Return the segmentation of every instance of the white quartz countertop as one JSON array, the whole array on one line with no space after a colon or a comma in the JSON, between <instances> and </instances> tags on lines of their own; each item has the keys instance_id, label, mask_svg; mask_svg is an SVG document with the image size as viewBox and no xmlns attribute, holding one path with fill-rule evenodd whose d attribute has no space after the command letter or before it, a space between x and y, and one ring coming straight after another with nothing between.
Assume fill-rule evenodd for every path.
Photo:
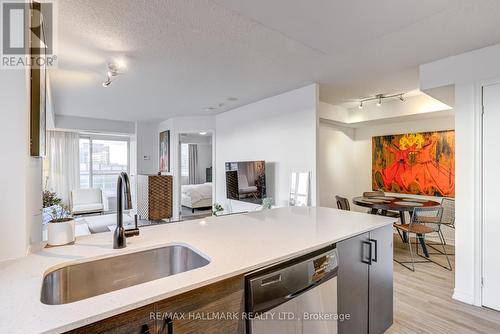
<instances>
[{"instance_id":1,"label":"white quartz countertop","mask_svg":"<svg viewBox=\"0 0 500 334\"><path fill-rule=\"evenodd\" d=\"M112 232L79 237L74 245L44 249L20 259L0 263L0 333L61 333L136 308L230 277L245 273L272 263L293 257L377 228L393 223L394 219L373 215L323 208L290 207L228 216L210 218L141 228L140 236L127 239L127 247L120 250L112 249ZM44 274L54 269L68 264L164 246L171 244L186 244L209 259L210 263L204 267L64 305L46 305L40 302L41 287Z\"/></svg>"}]
</instances>

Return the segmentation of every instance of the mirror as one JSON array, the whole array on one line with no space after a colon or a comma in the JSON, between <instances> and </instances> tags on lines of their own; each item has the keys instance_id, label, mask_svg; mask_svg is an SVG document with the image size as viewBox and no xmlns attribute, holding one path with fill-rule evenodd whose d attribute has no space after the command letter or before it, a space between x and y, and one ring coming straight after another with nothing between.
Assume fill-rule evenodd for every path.
<instances>
[{"instance_id":1,"label":"mirror","mask_svg":"<svg viewBox=\"0 0 500 334\"><path fill-rule=\"evenodd\" d=\"M310 206L310 172L292 172L291 176L289 206Z\"/></svg>"}]
</instances>

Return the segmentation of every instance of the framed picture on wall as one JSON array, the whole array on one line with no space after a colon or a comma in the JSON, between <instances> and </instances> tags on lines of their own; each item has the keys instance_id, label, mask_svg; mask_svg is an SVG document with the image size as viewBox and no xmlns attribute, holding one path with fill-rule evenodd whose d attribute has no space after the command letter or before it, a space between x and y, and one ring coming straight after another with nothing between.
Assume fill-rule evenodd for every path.
<instances>
[{"instance_id":1,"label":"framed picture on wall","mask_svg":"<svg viewBox=\"0 0 500 334\"><path fill-rule=\"evenodd\" d=\"M455 197L455 133L452 129L447 131L440 131L402 134L372 137L372 189L386 192L432 196Z\"/></svg>"},{"instance_id":2,"label":"framed picture on wall","mask_svg":"<svg viewBox=\"0 0 500 334\"><path fill-rule=\"evenodd\" d=\"M170 131L168 130L160 133L159 138L159 171L162 172L170 172Z\"/></svg>"}]
</instances>

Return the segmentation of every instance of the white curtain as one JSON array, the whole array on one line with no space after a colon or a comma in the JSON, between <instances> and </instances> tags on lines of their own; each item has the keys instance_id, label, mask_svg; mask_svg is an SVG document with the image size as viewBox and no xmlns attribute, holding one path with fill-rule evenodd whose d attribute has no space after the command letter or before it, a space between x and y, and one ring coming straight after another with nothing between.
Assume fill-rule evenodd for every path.
<instances>
[{"instance_id":1,"label":"white curtain","mask_svg":"<svg viewBox=\"0 0 500 334\"><path fill-rule=\"evenodd\" d=\"M188 173L189 184L198 184L199 182L199 174L198 165L199 167L198 158L198 146L195 144L190 144L188 145L189 155L189 175Z\"/></svg>"},{"instance_id":2,"label":"white curtain","mask_svg":"<svg viewBox=\"0 0 500 334\"><path fill-rule=\"evenodd\" d=\"M79 136L77 133L57 131L47 131L47 155L45 165L46 189L56 192L66 205L70 205L70 194L73 189L79 188Z\"/></svg>"}]
</instances>

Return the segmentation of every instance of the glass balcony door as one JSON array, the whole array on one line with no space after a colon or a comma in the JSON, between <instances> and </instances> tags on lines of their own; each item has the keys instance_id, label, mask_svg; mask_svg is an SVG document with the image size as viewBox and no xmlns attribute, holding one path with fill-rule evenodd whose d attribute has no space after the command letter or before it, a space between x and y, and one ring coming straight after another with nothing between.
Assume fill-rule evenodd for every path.
<instances>
[{"instance_id":1,"label":"glass balcony door","mask_svg":"<svg viewBox=\"0 0 500 334\"><path fill-rule=\"evenodd\" d=\"M120 137L115 138L107 137L96 137L82 136L80 139L80 188L102 188L105 211L116 211L116 186L118 175L122 172L129 172L129 143L128 138Z\"/></svg>"}]
</instances>

